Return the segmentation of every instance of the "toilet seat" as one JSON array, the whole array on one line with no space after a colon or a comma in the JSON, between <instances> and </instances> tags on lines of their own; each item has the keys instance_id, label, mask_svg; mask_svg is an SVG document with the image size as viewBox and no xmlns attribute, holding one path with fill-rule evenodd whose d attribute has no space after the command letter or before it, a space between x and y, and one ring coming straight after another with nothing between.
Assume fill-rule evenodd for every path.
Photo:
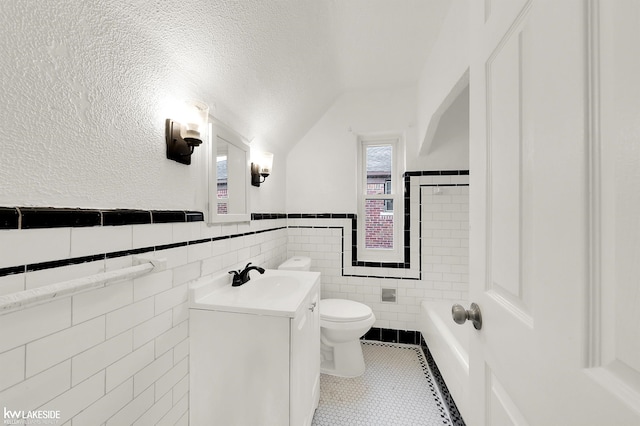
<instances>
[{"instance_id":1,"label":"toilet seat","mask_svg":"<svg viewBox=\"0 0 640 426\"><path fill-rule=\"evenodd\" d=\"M363 374L365 370L365 364L360 341L361 337L367 333L375 322L376 318L370 307L362 303L343 299L321 299L319 303L321 354L321 373L342 377L357 377Z\"/></svg>"},{"instance_id":2,"label":"toilet seat","mask_svg":"<svg viewBox=\"0 0 640 426\"><path fill-rule=\"evenodd\" d=\"M372 311L370 307L361 303L349 300L341 299L322 299L319 306L320 312L320 317L322 321L336 322L339 323L352 322L364 320L372 316Z\"/></svg>"}]
</instances>

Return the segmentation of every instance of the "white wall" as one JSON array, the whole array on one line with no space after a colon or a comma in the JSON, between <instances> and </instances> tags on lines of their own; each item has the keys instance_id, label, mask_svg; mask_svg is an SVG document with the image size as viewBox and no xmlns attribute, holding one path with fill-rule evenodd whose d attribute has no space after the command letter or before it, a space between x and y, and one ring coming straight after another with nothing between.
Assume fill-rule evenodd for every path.
<instances>
[{"instance_id":1,"label":"white wall","mask_svg":"<svg viewBox=\"0 0 640 426\"><path fill-rule=\"evenodd\" d=\"M288 219L288 255L309 256L312 260L312 270L322 272L321 298L342 298L362 302L371 307L376 317L375 327L403 330L417 330L421 301L428 299L458 302L468 300L468 214L469 202L468 189L469 175L449 176L410 176L411 268L399 269L361 266L352 266L352 223L350 219L330 218L310 218ZM382 302L381 297L382 288L396 290L397 302ZM463 185L464 186L442 186L439 195L433 195L434 185Z\"/></svg>"},{"instance_id":2,"label":"white wall","mask_svg":"<svg viewBox=\"0 0 640 426\"><path fill-rule=\"evenodd\" d=\"M0 119L5 125L0 161L0 206L18 206L192 210L206 211L205 149L197 148L190 167L165 159L165 118L171 118L185 99L201 99L212 107L211 113L242 133L238 111L232 111L202 90L200 74L194 70L194 52L206 45L202 31L178 30L190 14L142 3L124 8L119 2L0 2ZM194 280L243 266L250 261L273 269L286 257L286 230L273 231L158 251L156 255L169 258L167 270L53 302L0 316L0 400L9 410L60 409L63 424L188 424L189 358L187 286ZM26 272L25 265L159 245L164 245L285 226L285 221L262 220L240 225L207 226L203 223L157 224L110 227L0 230L0 269L18 267L25 272L0 275L0 294L4 295L131 265L131 256ZM275 152L274 171L262 188L251 188L252 212L285 212L285 154L269 148L269 141L256 140L254 146ZM179 19L172 33L149 16L162 21Z\"/></svg>"},{"instance_id":3,"label":"white wall","mask_svg":"<svg viewBox=\"0 0 640 426\"><path fill-rule=\"evenodd\" d=\"M413 126L415 118L415 87L409 87L395 90L348 92L339 97L336 101L309 131L292 149L287 158L287 212L303 213L340 212L354 213L357 209L356 200L356 182L357 134L385 132L405 132L408 146L415 146Z\"/></svg>"},{"instance_id":4,"label":"white wall","mask_svg":"<svg viewBox=\"0 0 640 426\"><path fill-rule=\"evenodd\" d=\"M413 157L413 163L409 170L469 170L469 90L467 86L454 100L450 106L445 110L440 118L427 155Z\"/></svg>"},{"instance_id":5,"label":"white wall","mask_svg":"<svg viewBox=\"0 0 640 426\"><path fill-rule=\"evenodd\" d=\"M209 43L207 34L198 28L204 21L189 15L197 5L185 5L185 9L159 8L150 3L128 4L126 8L119 2L67 2L5 1L0 3L0 119L4 123L3 148L0 154L0 205L111 208L173 209L205 211L204 183L202 165L198 158L190 167L165 159L165 119L174 116L179 104L188 99L201 99L210 105L213 114L242 133L245 125L240 117L244 111L231 111L228 106L216 101L213 94L204 92L207 59L197 53ZM253 204L256 211L284 211L284 198L274 186L262 190ZM172 21L171 31L158 23ZM194 157L203 156L204 149L198 148ZM272 180L283 182L284 173L277 177ZM270 201L266 207L260 206L263 200ZM245 134L249 138L262 136Z\"/></svg>"},{"instance_id":6,"label":"white wall","mask_svg":"<svg viewBox=\"0 0 640 426\"><path fill-rule=\"evenodd\" d=\"M0 400L7 410L59 410L61 417L58 425L163 425L188 425L189 375L189 330L188 285L193 281L242 267L249 261L270 268L277 267L286 257L286 229L268 230L285 226L285 219L255 221L248 225L207 226L203 222L81 228L66 228L2 231L2 240L13 248L0 258L0 268L145 247L196 241L206 238L258 231L267 231L239 237L197 243L156 251L155 256L167 259L167 269L68 297L57 298L52 302L0 315ZM132 255L67 266L0 276L0 295L131 266Z\"/></svg>"},{"instance_id":7,"label":"white wall","mask_svg":"<svg viewBox=\"0 0 640 426\"><path fill-rule=\"evenodd\" d=\"M462 191L454 196L438 196L423 212L425 222L432 219L431 227L424 229L422 259L420 259L420 185L438 183L468 184L468 176L411 176L410 222L411 269L352 266L352 220L315 218L289 219L288 255L311 256L313 269L323 272L322 297L339 297L363 302L372 307L377 319L375 327L416 330L420 301L426 298L457 300L466 300L466 228L464 224L468 221L468 197L466 189L444 189L451 192ZM469 125L468 90L463 90L443 114L435 134L433 148L428 155L420 156L414 123L416 112L416 88L354 92L346 93L337 100L290 152L287 158L287 213L353 213L357 211L356 186L357 134L386 132L404 132L406 145L405 171L442 170L466 170L469 166ZM381 288L397 289L398 303L387 303L380 300ZM433 220L430 207L440 209ZM459 215L454 220L446 215Z\"/></svg>"},{"instance_id":8,"label":"white wall","mask_svg":"<svg viewBox=\"0 0 640 426\"><path fill-rule=\"evenodd\" d=\"M417 95L415 86L392 90L362 91L345 93L334 103L309 131L292 149L287 156L286 203L288 213L357 212L356 183L357 139L358 134L393 132L403 133L405 137L405 171L428 170L468 170L469 119L468 102L468 90L463 90L443 115L438 127L431 152L425 155L420 154L415 124Z\"/></svg>"},{"instance_id":9,"label":"white wall","mask_svg":"<svg viewBox=\"0 0 640 426\"><path fill-rule=\"evenodd\" d=\"M465 74L469 67L469 0L453 0L450 8L437 40L432 49L422 71L418 86L417 115L417 128L420 151L424 154L430 153L430 141L424 144L428 132L436 129L432 125L437 124L443 103L453 101L459 90L465 87L459 83L465 79Z\"/></svg>"},{"instance_id":10,"label":"white wall","mask_svg":"<svg viewBox=\"0 0 640 426\"><path fill-rule=\"evenodd\" d=\"M187 46L204 44L197 31L183 34L169 33L154 25L140 26L138 20L147 19L143 3L131 14L114 4L101 2L57 3L0 1L0 120L5 123L0 161L0 206L35 206L193 210L206 211L203 153L196 151L192 167L165 159L164 122L184 99L200 98L214 107L213 114L233 127L243 111L231 111L202 91ZM186 287L193 280L252 262L275 268L286 257L286 229L173 249L158 254L171 258L168 271L75 296L72 309L69 299L0 317L2 335L0 353L0 398L17 409L34 409L44 406L62 410L64 418L86 425L85 416L118 424L186 421L186 393L188 388ZM252 212L356 212L356 137L357 133L405 132L408 170L445 168L457 151L445 149L433 151L433 161L418 158L419 140L416 130L417 88L406 88L344 93L288 154L271 148L269 141L254 140L255 146L275 153L273 173L260 188L250 188ZM166 224L78 229L13 230L0 232L1 245L13 248L0 261L3 268L159 244L165 244L286 225L282 220L212 228L201 224ZM1 295L131 264L131 256L118 259L9 275L0 278ZM415 314L414 295L412 301L398 305L398 313L382 317L380 326L411 329ZM445 70L434 77L428 72L421 81L420 102L430 97L428 87L438 87ZM334 276L334 284L351 286L369 279ZM417 281L397 280L399 296L406 295ZM359 287L367 292L388 284L386 280ZM88 355L96 353L89 368L80 373ZM313 253L327 248L314 239ZM346 295L359 291L346 286L338 291ZM332 245L330 250L340 255L341 248ZM81 308L87 313L84 318L75 314ZM118 333L108 334L118 322ZM454 51L441 45L441 53Z\"/></svg>"},{"instance_id":11,"label":"white wall","mask_svg":"<svg viewBox=\"0 0 640 426\"><path fill-rule=\"evenodd\" d=\"M459 303L468 300L469 202L469 186L450 187L444 186L434 192L434 187L430 186L421 186L422 196L421 232L422 256L421 263L422 280L412 294L417 299L415 303L419 305L423 299L448 300ZM447 177L420 177L421 183L444 181ZM468 183L468 175L462 181Z\"/></svg>"},{"instance_id":12,"label":"white wall","mask_svg":"<svg viewBox=\"0 0 640 426\"><path fill-rule=\"evenodd\" d=\"M254 213L285 213L286 187L287 183L286 179L287 171L286 162L287 156L287 152L269 145L254 141L251 144L254 150L270 152L274 154L272 170L271 174L267 177L264 183L259 187L250 186L250 210Z\"/></svg>"}]
</instances>

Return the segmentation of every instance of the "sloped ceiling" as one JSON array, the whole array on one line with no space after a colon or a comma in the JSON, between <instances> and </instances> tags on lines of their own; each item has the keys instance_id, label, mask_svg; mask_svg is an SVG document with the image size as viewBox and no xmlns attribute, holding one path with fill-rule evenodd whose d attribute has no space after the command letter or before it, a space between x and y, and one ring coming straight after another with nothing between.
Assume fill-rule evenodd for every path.
<instances>
[{"instance_id":1,"label":"sloped ceiling","mask_svg":"<svg viewBox=\"0 0 640 426\"><path fill-rule=\"evenodd\" d=\"M178 11L174 11L177 20L170 25L172 34L165 39L188 47L183 58L174 58L206 94L205 101L215 105L215 115L234 126L249 139L254 138L267 145L285 150L297 142L341 93L352 90L387 88L415 84L450 4L450 0L228 0L219 1L188 2ZM168 51L176 52L173 45Z\"/></svg>"}]
</instances>

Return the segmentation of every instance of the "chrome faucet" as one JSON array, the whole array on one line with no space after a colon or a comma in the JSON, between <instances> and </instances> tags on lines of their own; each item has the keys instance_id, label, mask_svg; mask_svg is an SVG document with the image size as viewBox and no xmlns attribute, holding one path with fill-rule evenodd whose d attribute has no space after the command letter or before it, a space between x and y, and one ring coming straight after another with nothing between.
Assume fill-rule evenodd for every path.
<instances>
[{"instance_id":1,"label":"chrome faucet","mask_svg":"<svg viewBox=\"0 0 640 426\"><path fill-rule=\"evenodd\" d=\"M229 271L229 274L233 274L232 286L240 286L244 284L250 280L249 272L252 270L256 270L261 274L265 273L265 269L257 266L250 266L252 262L249 262L242 271L238 270L239 271Z\"/></svg>"}]
</instances>

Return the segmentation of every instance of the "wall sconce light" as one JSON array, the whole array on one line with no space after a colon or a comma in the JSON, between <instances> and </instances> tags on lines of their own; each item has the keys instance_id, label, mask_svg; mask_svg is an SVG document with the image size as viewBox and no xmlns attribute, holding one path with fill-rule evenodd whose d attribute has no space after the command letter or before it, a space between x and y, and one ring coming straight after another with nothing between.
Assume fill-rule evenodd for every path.
<instances>
[{"instance_id":1,"label":"wall sconce light","mask_svg":"<svg viewBox=\"0 0 640 426\"><path fill-rule=\"evenodd\" d=\"M202 135L208 121L208 106L201 102L194 101L186 103L182 116L175 120L166 119L166 132L167 158L187 165L191 164L191 155L196 147L202 143Z\"/></svg>"},{"instance_id":2,"label":"wall sconce light","mask_svg":"<svg viewBox=\"0 0 640 426\"><path fill-rule=\"evenodd\" d=\"M265 153L258 154L251 164L251 185L258 187L265 181L267 176L271 173L273 161L273 153L263 152Z\"/></svg>"}]
</instances>

